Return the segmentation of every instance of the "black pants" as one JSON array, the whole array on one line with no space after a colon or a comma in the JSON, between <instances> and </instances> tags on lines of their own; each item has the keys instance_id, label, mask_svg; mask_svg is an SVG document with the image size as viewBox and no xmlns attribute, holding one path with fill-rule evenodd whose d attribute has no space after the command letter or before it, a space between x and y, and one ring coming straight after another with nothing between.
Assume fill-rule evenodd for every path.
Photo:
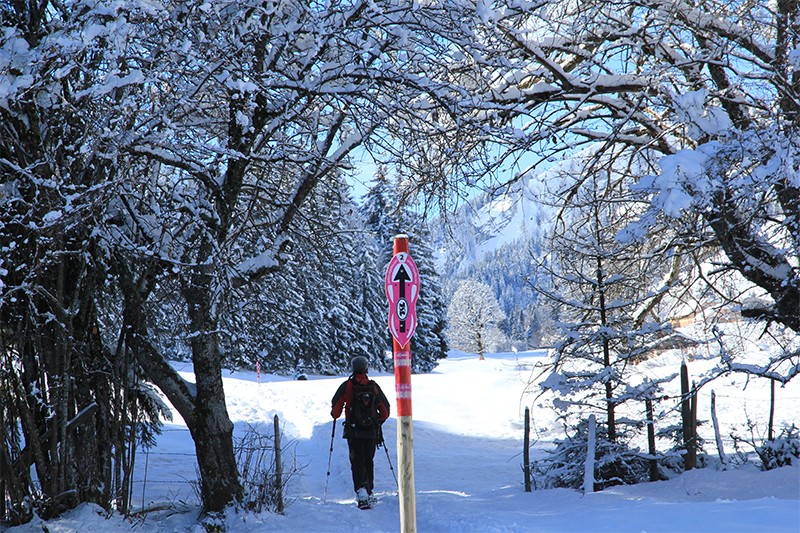
<instances>
[{"instance_id":1,"label":"black pants","mask_svg":"<svg viewBox=\"0 0 800 533\"><path fill-rule=\"evenodd\" d=\"M372 438L348 438L349 453L354 489L357 492L359 488L365 488L369 494L372 494L374 485L374 457L377 445L377 440Z\"/></svg>"}]
</instances>

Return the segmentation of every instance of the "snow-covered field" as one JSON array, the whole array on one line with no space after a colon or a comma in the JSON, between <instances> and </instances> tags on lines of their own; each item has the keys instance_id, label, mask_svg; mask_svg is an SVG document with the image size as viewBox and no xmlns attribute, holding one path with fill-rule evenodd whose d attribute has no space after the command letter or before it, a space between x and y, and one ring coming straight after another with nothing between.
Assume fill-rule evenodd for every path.
<instances>
[{"instance_id":1,"label":"snow-covered field","mask_svg":"<svg viewBox=\"0 0 800 533\"><path fill-rule=\"evenodd\" d=\"M422 533L561 532L785 532L800 533L800 466L761 472L753 461L737 469L707 468L694 470L666 481L614 488L590 495L567 489L524 491L522 469L523 411L535 402L525 392L536 373L531 369L547 355L541 351L489 355L483 362L474 355L455 352L431 374L412 376L417 530ZM224 377L230 413L240 436L251 426L270 434L275 413L280 416L286 469L295 461L300 470L289 479L286 514L231 514L226 523L227 531L341 532L399 532L398 490L384 448L375 457L378 505L370 511L358 510L354 504L346 445L337 426L326 496L326 477L331 438L330 399L343 378L309 376L308 381L299 381L248 372L235 372ZM37 519L29 524L11 529L11 533L92 531L161 532L203 531L197 523L197 499L191 481L196 479L192 440L177 414L148 455L137 456L134 507L171 503L176 510L152 513L132 524L115 517L106 521L96 507L85 505L47 524ZM707 396L714 387L722 435L743 431L747 416L754 418L764 410L770 394L764 382L725 378L702 392L699 418L709 420ZM533 459L562 434L549 411L533 407L534 444ZM776 427L798 422L799 379L777 392ZM391 463L397 472L394 416L384 427ZM372 375L385 391L394 406L394 375ZM700 426L709 453L714 450L711 423ZM193 379L189 365L177 363L188 379ZM666 365L676 373L678 358ZM692 373L703 363L689 363ZM726 440L728 454L733 452L730 440Z\"/></svg>"}]
</instances>

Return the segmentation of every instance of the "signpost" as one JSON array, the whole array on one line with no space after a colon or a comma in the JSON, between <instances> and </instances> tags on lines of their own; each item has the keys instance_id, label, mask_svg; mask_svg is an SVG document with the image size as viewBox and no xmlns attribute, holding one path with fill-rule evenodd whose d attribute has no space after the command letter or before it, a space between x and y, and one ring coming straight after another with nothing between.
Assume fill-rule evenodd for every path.
<instances>
[{"instance_id":1,"label":"signpost","mask_svg":"<svg viewBox=\"0 0 800 533\"><path fill-rule=\"evenodd\" d=\"M393 338L393 345L398 419L397 432L398 474L401 533L416 533L416 515L414 481L413 448L413 430L411 396L411 354L409 342L417 326L416 310L415 306L419 293L420 282L417 267L408 252L408 236L400 234L394 238L393 256L387 268L385 284L387 298L389 302L389 328Z\"/></svg>"}]
</instances>

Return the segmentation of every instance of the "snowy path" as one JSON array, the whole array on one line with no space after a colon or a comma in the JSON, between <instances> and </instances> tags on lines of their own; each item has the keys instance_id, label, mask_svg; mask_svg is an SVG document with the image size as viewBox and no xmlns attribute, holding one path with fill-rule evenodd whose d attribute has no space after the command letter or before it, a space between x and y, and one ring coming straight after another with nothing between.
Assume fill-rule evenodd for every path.
<instances>
[{"instance_id":1,"label":"snowy path","mask_svg":"<svg viewBox=\"0 0 800 533\"><path fill-rule=\"evenodd\" d=\"M695 470L668 481L613 488L585 496L576 491L560 489L524 492L521 466L523 410L530 400L521 401L533 364L545 355L534 351L518 362L513 354L497 354L483 362L468 356L448 358L433 374L413 376L415 474L417 530L421 533L511 533L534 532L571 533L726 533L747 532L800 533L800 466L761 472L754 466L732 471ZM397 489L383 449L375 455L376 489L381 501L373 510L361 511L354 504L346 442L341 437L341 426L337 427L326 502L323 502L331 437L330 399L343 378L310 377L309 381L295 381L275 376L263 376L260 384L253 373L239 372L224 377L230 412L238 436L251 426L271 434L274 414L279 414L284 434L284 463L289 471L293 457L301 468L289 481L286 514L232 515L226 525L229 532L375 533L400 531ZM11 533L41 532L44 526L52 533L93 532L204 532L197 523L197 495L191 483L197 478L192 443L180 418L173 420L147 458L146 503L178 503L185 513L152 513L134 526L119 519L103 520L92 506L84 506L46 525L39 520L15 529ZM744 405L762 405L768 390L750 382L746 392L730 380L717 384L717 393L728 400L720 405L720 421L724 431L741 422ZM797 421L796 402L788 403L791 398L800 396L800 380L782 391L778 422ZM533 415L541 445L561 435L549 414L535 408ZM141 507L145 457L138 456L133 506ZM384 427L392 462L397 472L395 419L391 417ZM394 406L394 377L382 374L376 378ZM192 378L188 364L181 366L187 379ZM534 457L542 451L534 447Z\"/></svg>"}]
</instances>

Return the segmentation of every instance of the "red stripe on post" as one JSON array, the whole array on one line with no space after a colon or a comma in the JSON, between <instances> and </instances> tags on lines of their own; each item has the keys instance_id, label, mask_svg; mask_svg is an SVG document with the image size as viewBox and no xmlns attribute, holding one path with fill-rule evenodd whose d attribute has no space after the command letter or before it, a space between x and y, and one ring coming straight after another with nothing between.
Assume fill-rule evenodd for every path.
<instances>
[{"instance_id":1,"label":"red stripe on post","mask_svg":"<svg viewBox=\"0 0 800 533\"><path fill-rule=\"evenodd\" d=\"M412 416L411 387L411 353L408 349L403 349L396 340L393 341L395 378L396 386L397 410L397 416Z\"/></svg>"}]
</instances>

